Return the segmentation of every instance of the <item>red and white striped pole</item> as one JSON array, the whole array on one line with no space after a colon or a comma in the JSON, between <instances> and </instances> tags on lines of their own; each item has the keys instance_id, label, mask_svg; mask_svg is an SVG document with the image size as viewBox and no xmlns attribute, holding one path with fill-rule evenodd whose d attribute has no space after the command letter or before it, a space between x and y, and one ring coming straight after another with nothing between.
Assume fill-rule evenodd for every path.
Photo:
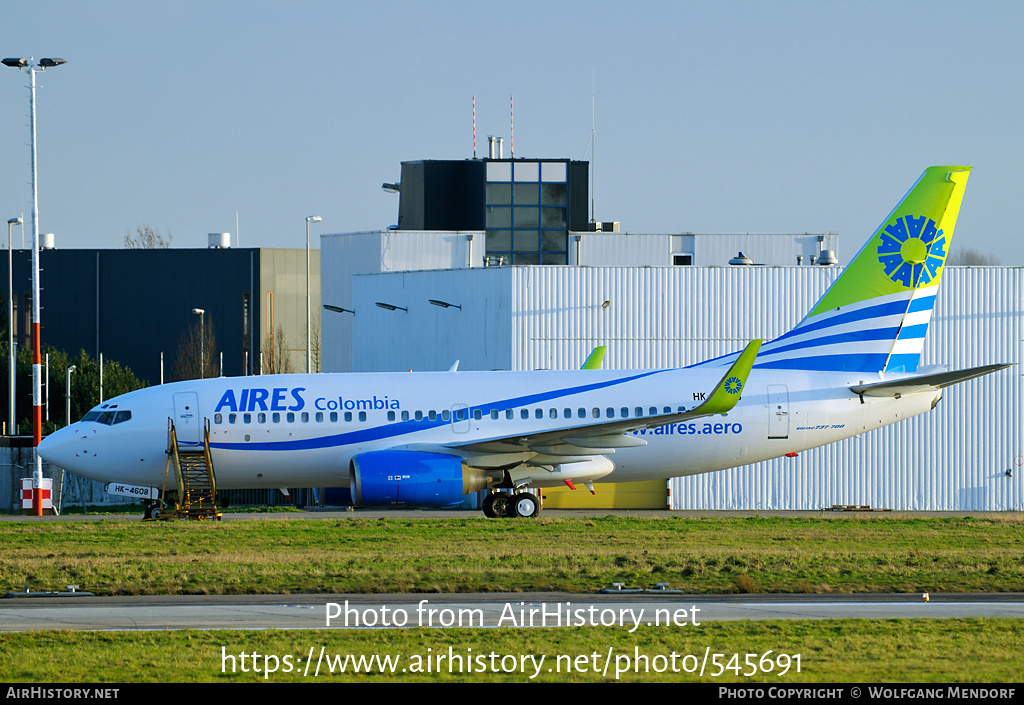
<instances>
[{"instance_id":1,"label":"red and white striped pole","mask_svg":"<svg viewBox=\"0 0 1024 705\"><path fill-rule=\"evenodd\" d=\"M40 326L39 248L37 157L36 108L36 92L35 69L30 67L31 85L31 135L33 210L32 269L32 325L33 359L32 373L33 379L33 425L35 456L35 466L33 476L33 511L36 516L42 516L42 487L43 481L42 460L38 454L38 447L41 443L42 393Z\"/></svg>"}]
</instances>

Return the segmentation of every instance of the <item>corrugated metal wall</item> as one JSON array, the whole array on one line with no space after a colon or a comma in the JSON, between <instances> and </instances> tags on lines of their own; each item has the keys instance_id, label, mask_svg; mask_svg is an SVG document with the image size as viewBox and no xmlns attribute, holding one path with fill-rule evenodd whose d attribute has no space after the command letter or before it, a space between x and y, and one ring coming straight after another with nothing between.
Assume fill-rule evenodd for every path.
<instances>
[{"instance_id":1,"label":"corrugated metal wall","mask_svg":"<svg viewBox=\"0 0 1024 705\"><path fill-rule=\"evenodd\" d=\"M321 235L321 290L323 303L355 311L352 276L359 274L437 269L454 270L464 267L482 267L485 246L483 232L434 232L384 230ZM325 372L365 371L354 362L354 351L365 339L358 337L352 314L323 310L321 316L322 354L321 370Z\"/></svg>"},{"instance_id":2,"label":"corrugated metal wall","mask_svg":"<svg viewBox=\"0 0 1024 705\"><path fill-rule=\"evenodd\" d=\"M669 234L659 234L599 232L572 232L569 237L569 264L577 264L577 252L581 266L603 267L615 266L620 267L663 266L672 266L673 236ZM679 252L692 252L692 243L688 249L678 249ZM677 236L677 242L682 240L681 236ZM577 246L577 236L581 240Z\"/></svg>"},{"instance_id":3,"label":"corrugated metal wall","mask_svg":"<svg viewBox=\"0 0 1024 705\"><path fill-rule=\"evenodd\" d=\"M458 359L462 370L509 369L512 325L508 294L513 267L478 268L450 271L397 272L353 277L353 305L358 314L351 317L353 324L353 370L358 372L446 370ZM453 305L449 308L442 308L428 303L433 298ZM391 311L376 306L377 301L404 308Z\"/></svg>"},{"instance_id":4,"label":"corrugated metal wall","mask_svg":"<svg viewBox=\"0 0 1024 705\"><path fill-rule=\"evenodd\" d=\"M788 268L760 267L721 267L603 268L547 267L514 268L513 285L513 369L572 369L579 366L596 344L609 346L604 367L619 369L679 367L733 352L753 338L773 339L786 332L802 318L839 273L839 269L804 266Z\"/></svg>"}]
</instances>

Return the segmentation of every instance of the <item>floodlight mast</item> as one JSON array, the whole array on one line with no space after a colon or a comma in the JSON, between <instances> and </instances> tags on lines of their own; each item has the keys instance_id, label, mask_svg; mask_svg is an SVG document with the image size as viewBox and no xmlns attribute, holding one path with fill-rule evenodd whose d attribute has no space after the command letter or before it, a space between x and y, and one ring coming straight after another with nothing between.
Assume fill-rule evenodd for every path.
<instances>
[{"instance_id":1,"label":"floodlight mast","mask_svg":"<svg viewBox=\"0 0 1024 705\"><path fill-rule=\"evenodd\" d=\"M33 209L32 218L33 231L32 250L32 278L33 284L32 307L33 371L33 410L34 448L38 448L41 441L42 411L41 403L42 393L42 375L40 334L39 239L38 209L37 148L36 108L36 72L64 64L65 60L57 58L43 58L36 64L29 58L9 58L1 60L4 65L23 71L28 71L30 79L31 168L32 174ZM36 516L42 516L41 487L43 478L42 471L42 460L36 451L33 478L33 511Z\"/></svg>"}]
</instances>

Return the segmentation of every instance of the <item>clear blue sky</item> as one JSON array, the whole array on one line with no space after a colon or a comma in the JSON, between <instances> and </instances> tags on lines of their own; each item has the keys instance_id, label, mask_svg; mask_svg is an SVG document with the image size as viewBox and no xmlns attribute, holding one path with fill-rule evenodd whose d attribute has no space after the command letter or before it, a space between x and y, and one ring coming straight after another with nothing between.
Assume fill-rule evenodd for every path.
<instances>
[{"instance_id":1,"label":"clear blue sky","mask_svg":"<svg viewBox=\"0 0 1024 705\"><path fill-rule=\"evenodd\" d=\"M901 2L404 2L122 1L4 3L2 56L64 57L69 63L39 76L38 108L41 232L55 232L58 247L120 247L125 233L145 224L172 236L176 247L204 247L207 232L233 231L238 210L241 246L302 247L305 215L321 214L320 233L382 228L397 221L397 196L381 191L380 183L399 179L402 160L472 157L471 97L476 94L478 151L484 155L488 133L509 138L509 95L515 95L515 156L587 158L592 124L596 124L596 216L634 232L841 232L841 257L850 257L927 165L967 163L974 166L954 243L1024 266L1015 209L1024 188L1021 132L1024 2ZM4 219L31 211L27 77L0 65L0 206Z\"/></svg>"}]
</instances>

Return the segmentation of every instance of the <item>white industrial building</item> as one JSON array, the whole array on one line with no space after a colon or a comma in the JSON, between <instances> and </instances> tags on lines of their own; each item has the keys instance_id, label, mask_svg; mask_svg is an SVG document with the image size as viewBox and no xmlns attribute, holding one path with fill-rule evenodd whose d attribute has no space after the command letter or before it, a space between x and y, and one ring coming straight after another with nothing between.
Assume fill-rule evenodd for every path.
<instances>
[{"instance_id":1,"label":"white industrial building","mask_svg":"<svg viewBox=\"0 0 1024 705\"><path fill-rule=\"evenodd\" d=\"M683 366L740 349L751 338L776 338L797 323L839 274L837 267L810 265L811 260L838 246L837 235L639 235L616 232L568 232L568 265L486 266L485 231L387 231L323 236L321 243L323 301L344 311L323 314L323 371L443 370L459 359L461 369L576 369L596 345L608 345L605 367L622 369ZM1024 510L1023 369L1015 367L949 388L938 408L920 417L789 458L670 481L664 499L672 509L818 509L835 505L860 505L897 510ZM1020 363L1024 346L1024 268L946 267L921 363L956 369L1001 362ZM730 266L725 263L743 250L754 266Z\"/></svg>"},{"instance_id":2,"label":"white industrial building","mask_svg":"<svg viewBox=\"0 0 1024 705\"><path fill-rule=\"evenodd\" d=\"M413 231L392 229L388 230L323 235L321 239L321 299L329 308L322 316L322 370L326 372L381 371L400 369L434 369L441 366L449 351L432 346L412 365L396 361L410 350L372 349L351 342L359 339L354 316L356 282L365 282L365 275L432 270L439 270L441 279L464 276L462 287L494 286L513 271L557 271L576 272L594 268L652 268L728 266L728 262L742 253L758 268L804 263L804 270L823 256L834 258L839 242L839 234L643 234L591 231L569 233L568 265L542 265L537 269L503 266L487 260L484 231ZM478 343L491 347L485 359L476 365L458 332L434 325L448 319L440 314L442 307L428 305L429 298L424 300L426 321L421 332L424 342L438 336L459 340L465 358L462 369L559 369L553 362L513 361L512 329L508 327L499 352L489 340ZM494 291L485 296L479 289L471 297L473 301L488 300ZM383 294L368 303L376 309L377 302L394 304ZM361 306L364 315L380 313ZM502 329L491 327L495 335L502 335ZM446 300L440 295L428 297L438 301ZM656 366L637 361L634 366ZM615 312L625 312L620 303ZM466 269L474 273L457 274Z\"/></svg>"}]
</instances>

